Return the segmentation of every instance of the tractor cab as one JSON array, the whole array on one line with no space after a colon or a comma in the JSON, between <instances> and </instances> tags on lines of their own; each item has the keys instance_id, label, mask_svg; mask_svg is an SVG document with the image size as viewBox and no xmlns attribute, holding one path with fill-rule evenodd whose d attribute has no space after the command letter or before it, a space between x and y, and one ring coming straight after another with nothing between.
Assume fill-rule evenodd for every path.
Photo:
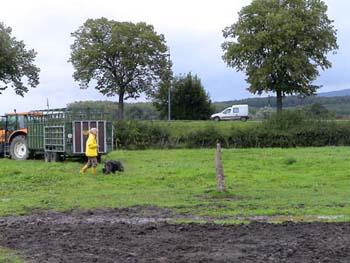
<instances>
[{"instance_id":1,"label":"tractor cab","mask_svg":"<svg viewBox=\"0 0 350 263\"><path fill-rule=\"evenodd\" d=\"M22 113L10 113L6 114L6 123L7 121L6 129L8 132L12 132L17 130L26 128L25 125L27 119L28 113L26 112Z\"/></svg>"},{"instance_id":2,"label":"tractor cab","mask_svg":"<svg viewBox=\"0 0 350 263\"><path fill-rule=\"evenodd\" d=\"M5 123L5 127L3 129L5 130L6 138L9 142L16 136L20 134L24 136L28 135L27 134L27 123L29 112L21 112L17 113L15 110L14 112L5 114L5 119L6 119Z\"/></svg>"}]
</instances>

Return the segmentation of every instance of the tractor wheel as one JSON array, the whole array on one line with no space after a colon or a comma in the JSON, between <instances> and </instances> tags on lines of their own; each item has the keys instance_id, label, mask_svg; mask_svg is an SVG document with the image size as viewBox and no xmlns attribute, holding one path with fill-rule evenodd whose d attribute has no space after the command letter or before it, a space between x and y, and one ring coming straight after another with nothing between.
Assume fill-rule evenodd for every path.
<instances>
[{"instance_id":1,"label":"tractor wheel","mask_svg":"<svg viewBox=\"0 0 350 263\"><path fill-rule=\"evenodd\" d=\"M29 149L28 149L26 137L22 135L18 135L20 136L16 136L11 142L10 147L10 154L12 159L17 160L25 160L28 158L29 154Z\"/></svg>"}]
</instances>

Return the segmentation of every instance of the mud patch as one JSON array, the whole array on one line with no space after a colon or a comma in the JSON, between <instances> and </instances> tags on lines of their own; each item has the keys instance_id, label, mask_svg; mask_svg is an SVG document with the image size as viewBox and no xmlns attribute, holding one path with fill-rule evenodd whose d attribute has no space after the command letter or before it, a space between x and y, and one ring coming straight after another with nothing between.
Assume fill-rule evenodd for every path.
<instances>
[{"instance_id":1,"label":"mud patch","mask_svg":"<svg viewBox=\"0 0 350 263\"><path fill-rule=\"evenodd\" d=\"M248 225L183 224L170 224L165 221L175 218L168 209L134 207L126 209L106 210L101 210L78 213L50 213L18 217L9 217L0 219L0 246L21 251L29 262L169 262L289 262L349 262L350 254L350 223L296 223L288 222L280 224L272 224L255 222Z\"/></svg>"}]
</instances>

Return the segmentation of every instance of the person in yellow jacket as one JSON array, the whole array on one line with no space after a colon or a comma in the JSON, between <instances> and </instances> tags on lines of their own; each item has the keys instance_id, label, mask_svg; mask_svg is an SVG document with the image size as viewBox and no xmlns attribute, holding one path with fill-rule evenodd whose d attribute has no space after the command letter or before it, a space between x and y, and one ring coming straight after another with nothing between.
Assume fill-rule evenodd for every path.
<instances>
[{"instance_id":1,"label":"person in yellow jacket","mask_svg":"<svg viewBox=\"0 0 350 263\"><path fill-rule=\"evenodd\" d=\"M86 165L80 170L80 174L85 174L86 170L91 167L92 167L91 173L94 174L96 174L97 161L98 152L97 137L97 130L96 128L92 128L89 132L89 136L86 143L86 151L85 153L88 158L88 161Z\"/></svg>"}]
</instances>

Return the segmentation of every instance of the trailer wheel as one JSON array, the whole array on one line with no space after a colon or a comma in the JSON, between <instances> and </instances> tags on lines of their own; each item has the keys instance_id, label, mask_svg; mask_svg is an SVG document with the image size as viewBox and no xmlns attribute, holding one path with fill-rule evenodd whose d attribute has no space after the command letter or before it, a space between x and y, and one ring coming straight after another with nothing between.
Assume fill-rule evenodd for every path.
<instances>
[{"instance_id":1,"label":"trailer wheel","mask_svg":"<svg viewBox=\"0 0 350 263\"><path fill-rule=\"evenodd\" d=\"M52 152L51 155L51 162L59 162L60 161L59 154L56 152Z\"/></svg>"},{"instance_id":2,"label":"trailer wheel","mask_svg":"<svg viewBox=\"0 0 350 263\"><path fill-rule=\"evenodd\" d=\"M46 162L56 162L60 161L60 157L58 153L56 152L51 152L45 151L44 155L45 161Z\"/></svg>"},{"instance_id":3,"label":"trailer wheel","mask_svg":"<svg viewBox=\"0 0 350 263\"><path fill-rule=\"evenodd\" d=\"M46 151L45 150L44 156L45 162L51 162L51 153Z\"/></svg>"},{"instance_id":4,"label":"trailer wheel","mask_svg":"<svg viewBox=\"0 0 350 263\"><path fill-rule=\"evenodd\" d=\"M29 154L29 152L27 144L26 137L22 135L18 135L20 136L16 136L11 142L10 147L10 154L12 159L17 160L25 160L28 158Z\"/></svg>"}]
</instances>

